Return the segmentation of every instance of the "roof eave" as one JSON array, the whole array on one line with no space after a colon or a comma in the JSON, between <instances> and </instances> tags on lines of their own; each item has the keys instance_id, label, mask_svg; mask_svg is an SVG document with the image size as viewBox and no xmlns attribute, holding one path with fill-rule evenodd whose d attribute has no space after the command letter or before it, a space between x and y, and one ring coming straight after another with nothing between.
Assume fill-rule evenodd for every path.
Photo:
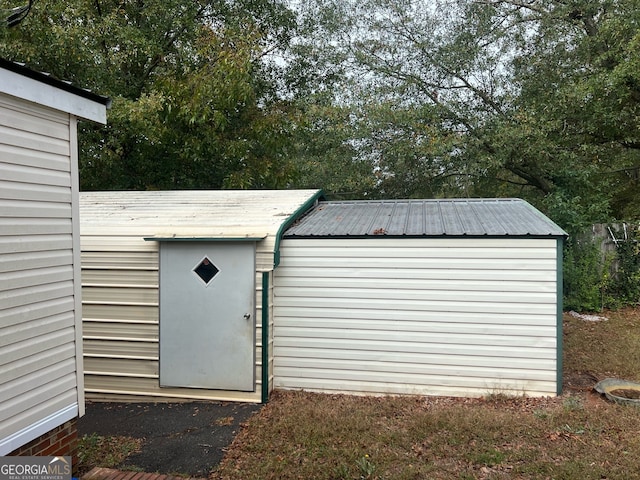
<instances>
[{"instance_id":1,"label":"roof eave","mask_svg":"<svg viewBox=\"0 0 640 480\"><path fill-rule=\"evenodd\" d=\"M400 235L380 234L379 235L373 234L356 235L342 234L301 235L296 234L290 235L284 235L284 238L290 238L307 239L316 238L351 239L368 239L391 238L410 238L435 239L440 238L455 239L472 238L470 239L493 238L514 238L537 239L560 238L565 239L569 236L566 234L551 234L523 234L519 235L513 234L451 234L429 235L422 235L404 234Z\"/></svg>"},{"instance_id":2,"label":"roof eave","mask_svg":"<svg viewBox=\"0 0 640 480\"><path fill-rule=\"evenodd\" d=\"M106 124L106 110L111 104L110 98L98 95L88 90L79 88L41 72L34 71L23 65L0 58L0 92L71 114L83 119L92 121L102 124Z\"/></svg>"}]
</instances>

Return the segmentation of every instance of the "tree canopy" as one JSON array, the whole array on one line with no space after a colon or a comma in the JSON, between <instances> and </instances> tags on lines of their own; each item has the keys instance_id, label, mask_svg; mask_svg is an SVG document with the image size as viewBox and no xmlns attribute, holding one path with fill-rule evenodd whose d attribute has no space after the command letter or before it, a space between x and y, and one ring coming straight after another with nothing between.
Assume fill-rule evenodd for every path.
<instances>
[{"instance_id":1,"label":"tree canopy","mask_svg":"<svg viewBox=\"0 0 640 480\"><path fill-rule=\"evenodd\" d=\"M113 98L108 127L81 124L81 187L89 189L242 188L322 187L335 198L478 196L518 196L529 200L566 228L573 231L591 222L640 216L640 0L309 0L302 2L279 0L69 0L36 0L26 18L14 28L0 28L0 54ZM3 0L5 11L17 2Z\"/></svg>"},{"instance_id":2,"label":"tree canopy","mask_svg":"<svg viewBox=\"0 0 640 480\"><path fill-rule=\"evenodd\" d=\"M86 189L165 189L169 188L280 187L287 184L292 171L286 154L292 115L278 101L274 62L268 57L287 47L290 33L295 24L294 14L282 2L267 0L188 1L166 0L37 0L28 15L17 27L0 29L0 55L111 97L113 101L106 128L82 123L79 137L81 156L81 188Z\"/></svg>"},{"instance_id":3,"label":"tree canopy","mask_svg":"<svg viewBox=\"0 0 640 480\"><path fill-rule=\"evenodd\" d=\"M315 0L304 10L309 19L317 19L315 34L300 41L303 54L316 50L332 66L322 65L315 90L322 93L328 90L322 72L344 71L340 85L331 87L334 105L351 105L351 144L359 147L341 164L359 157L369 159L378 175L372 195L399 196L516 196L528 198L569 229L611 217L622 218L640 215L638 186L640 125L638 120L640 93L640 4L635 0L441 0L427 2L412 0Z\"/></svg>"}]
</instances>

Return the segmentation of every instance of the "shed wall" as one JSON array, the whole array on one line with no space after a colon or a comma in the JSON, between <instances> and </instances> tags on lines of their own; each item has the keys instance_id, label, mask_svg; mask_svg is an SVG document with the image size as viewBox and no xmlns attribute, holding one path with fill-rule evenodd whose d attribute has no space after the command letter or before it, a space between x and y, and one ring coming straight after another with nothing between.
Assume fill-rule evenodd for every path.
<instances>
[{"instance_id":1,"label":"shed wall","mask_svg":"<svg viewBox=\"0 0 640 480\"><path fill-rule=\"evenodd\" d=\"M282 242L280 266L274 272L274 388L301 389L329 392L479 396L494 392L535 395L556 395L559 348L557 344L558 259L557 239L485 238L386 238L340 239L323 238L319 239L286 239Z\"/></svg>"},{"instance_id":2,"label":"shed wall","mask_svg":"<svg viewBox=\"0 0 640 480\"><path fill-rule=\"evenodd\" d=\"M74 286L74 240L77 234L73 213L77 207L75 131L75 120L67 114L0 94L0 319L0 435L0 454L6 454L69 420L78 416L83 405L81 383L78 387L78 370L75 313L79 306L78 292Z\"/></svg>"},{"instance_id":3,"label":"shed wall","mask_svg":"<svg viewBox=\"0 0 640 480\"><path fill-rule=\"evenodd\" d=\"M158 401L174 399L200 399L240 401L260 401L262 392L262 330L260 320L262 316L262 273L271 258L270 268L273 268L272 242L269 238L257 243L256 250L256 392L242 392L185 388L159 388L159 243L155 241L143 241L145 234L124 236L82 235L82 251L83 332L86 397L95 400L117 400L154 399Z\"/></svg>"}]
</instances>

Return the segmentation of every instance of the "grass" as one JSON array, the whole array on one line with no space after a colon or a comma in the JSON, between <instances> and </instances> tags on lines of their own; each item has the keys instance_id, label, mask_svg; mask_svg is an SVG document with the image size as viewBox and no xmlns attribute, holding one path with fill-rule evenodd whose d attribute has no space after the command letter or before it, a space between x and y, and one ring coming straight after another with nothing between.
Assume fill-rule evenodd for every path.
<instances>
[{"instance_id":1,"label":"grass","mask_svg":"<svg viewBox=\"0 0 640 480\"><path fill-rule=\"evenodd\" d=\"M123 436L100 436L96 434L82 436L79 440L78 451L78 462L77 469L80 475L85 474L95 466L100 466L106 468L115 467L130 455L139 451L142 445L142 440Z\"/></svg>"},{"instance_id":2,"label":"grass","mask_svg":"<svg viewBox=\"0 0 640 480\"><path fill-rule=\"evenodd\" d=\"M590 391L595 381L610 376L640 381L640 308L606 313L610 321L593 323L570 317L565 317L564 340L565 394L556 398L533 398L491 394L481 399L438 397L364 397L316 394L304 392L275 392L267 405L248 421L228 450L223 462L210 475L211 480L260 479L355 479L581 479L640 479L640 408L617 405L606 401Z\"/></svg>"},{"instance_id":3,"label":"grass","mask_svg":"<svg viewBox=\"0 0 640 480\"><path fill-rule=\"evenodd\" d=\"M268 405L252 418L238 436L219 467L211 475L212 479L466 479L640 479L640 409L609 403L590 391L596 380L611 376L640 381L640 310L628 309L605 313L610 321L593 323L567 316L564 322L564 376L570 383L561 397L539 399L491 394L482 399L468 399L433 397L361 397L293 392L275 392Z\"/></svg>"},{"instance_id":4,"label":"grass","mask_svg":"<svg viewBox=\"0 0 640 480\"><path fill-rule=\"evenodd\" d=\"M434 398L366 398L278 392L273 400L241 433L212 478L229 479L352 479L369 478L384 479L533 478L630 479L637 470L640 451L640 411L594 399L574 402L571 396L554 399L531 399L524 397L497 400ZM372 467L363 469L363 456Z\"/></svg>"}]
</instances>

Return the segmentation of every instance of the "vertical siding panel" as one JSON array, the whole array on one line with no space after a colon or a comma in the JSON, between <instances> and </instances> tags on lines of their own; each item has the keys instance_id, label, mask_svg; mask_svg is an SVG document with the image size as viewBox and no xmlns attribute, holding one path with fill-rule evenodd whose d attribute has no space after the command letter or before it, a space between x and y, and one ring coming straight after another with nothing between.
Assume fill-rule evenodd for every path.
<instances>
[{"instance_id":1,"label":"vertical siding panel","mask_svg":"<svg viewBox=\"0 0 640 480\"><path fill-rule=\"evenodd\" d=\"M282 243L280 267L275 271L274 326L274 387L358 393L408 393L479 396L496 391L519 394L556 395L557 369L557 310L558 292L556 239L489 238L485 239L370 238L366 239L285 239Z\"/></svg>"}]
</instances>

